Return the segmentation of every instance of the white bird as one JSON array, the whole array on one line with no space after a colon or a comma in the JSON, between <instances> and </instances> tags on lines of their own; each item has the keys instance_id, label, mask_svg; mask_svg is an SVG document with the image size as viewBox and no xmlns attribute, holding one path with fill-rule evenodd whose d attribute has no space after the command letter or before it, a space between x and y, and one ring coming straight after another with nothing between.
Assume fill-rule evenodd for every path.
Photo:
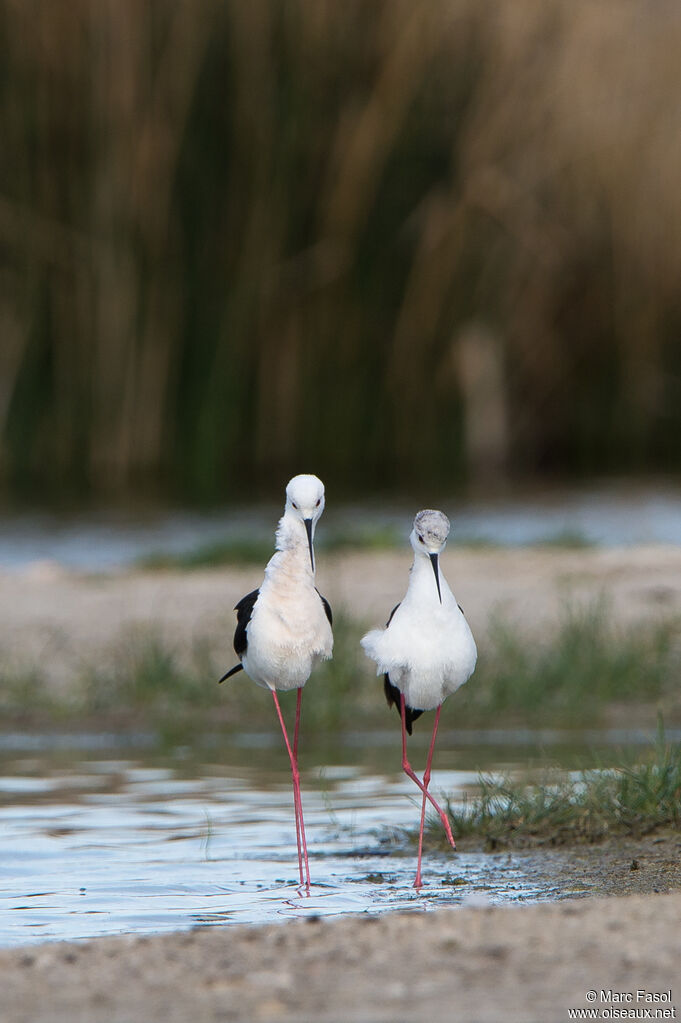
<instances>
[{"instance_id":1,"label":"white bird","mask_svg":"<svg viewBox=\"0 0 681 1023\"><path fill-rule=\"evenodd\" d=\"M477 656L476 645L465 617L439 568L439 556L446 544L450 528L449 520L441 511L423 510L416 515L410 541L415 554L407 591L403 601L393 609L385 629L370 630L360 641L365 653L377 663L377 674L384 673L384 688L389 707L394 704L400 713L402 725L402 768L423 793L415 887L421 887L421 866L426 800L430 801L440 817L451 845L456 847L448 818L428 790L435 741L443 701L462 686L474 672ZM412 734L412 723L425 711L436 709L436 714L423 782L418 779L407 758L407 733Z\"/></svg>"},{"instance_id":2,"label":"white bird","mask_svg":"<svg viewBox=\"0 0 681 1023\"><path fill-rule=\"evenodd\" d=\"M298 744L302 689L316 664L332 656L333 643L331 607L315 587L314 536L315 528L324 508L325 496L323 483L315 475L297 475L286 486L286 506L276 532L276 551L266 566L264 580L260 587L242 598L236 605L237 623L234 635L234 648L241 661L221 678L222 682L243 668L254 682L271 690L290 761L292 773L300 881L309 891L310 879L302 806L298 765ZM298 689L293 747L289 741L276 691Z\"/></svg>"}]
</instances>

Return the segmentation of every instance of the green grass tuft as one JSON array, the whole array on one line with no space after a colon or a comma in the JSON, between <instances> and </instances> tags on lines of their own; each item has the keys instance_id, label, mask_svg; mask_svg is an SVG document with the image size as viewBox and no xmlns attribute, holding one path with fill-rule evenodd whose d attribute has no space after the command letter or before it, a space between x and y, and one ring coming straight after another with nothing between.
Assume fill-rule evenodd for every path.
<instances>
[{"instance_id":1,"label":"green grass tuft","mask_svg":"<svg viewBox=\"0 0 681 1023\"><path fill-rule=\"evenodd\" d=\"M134 629L123 634L101 664L90 666L84 671L81 683L82 706L87 713L119 711L141 711L150 712L159 717L190 709L206 709L213 704L214 695L208 683L217 676L211 650L205 642L197 642L191 651L188 660L184 661L171 643L152 629Z\"/></svg>"},{"instance_id":2,"label":"green grass tuft","mask_svg":"<svg viewBox=\"0 0 681 1023\"><path fill-rule=\"evenodd\" d=\"M480 793L473 798L465 800L462 808L448 807L455 836L481 838L488 848L545 844L557 845L572 842L598 842L612 835L642 836L662 828L681 829L681 745L666 744L662 730L654 748L643 762L614 768L585 770L565 778L546 777L537 784L508 777L479 776ZM429 833L438 838L441 830L439 821L429 821Z\"/></svg>"},{"instance_id":3,"label":"green grass tuft","mask_svg":"<svg viewBox=\"0 0 681 1023\"><path fill-rule=\"evenodd\" d=\"M14 658L3 655L0 661L0 719L20 720L38 713L43 714L54 714L58 712L58 701L51 689L45 674L37 664L17 664Z\"/></svg>"}]
</instances>

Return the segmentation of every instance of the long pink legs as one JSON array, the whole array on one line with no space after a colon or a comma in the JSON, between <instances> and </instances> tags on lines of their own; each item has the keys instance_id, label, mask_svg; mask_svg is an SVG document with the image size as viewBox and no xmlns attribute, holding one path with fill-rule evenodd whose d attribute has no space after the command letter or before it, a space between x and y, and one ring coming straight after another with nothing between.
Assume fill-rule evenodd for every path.
<instances>
[{"instance_id":1,"label":"long pink legs","mask_svg":"<svg viewBox=\"0 0 681 1023\"><path fill-rule=\"evenodd\" d=\"M422 799L417 868L417 873L414 887L418 888L421 887L421 871L423 840L427 795L427 791L431 776L431 768L436 736L438 727L441 710L441 704L436 711L431 741L427 761L426 770L423 777L424 793Z\"/></svg>"},{"instance_id":2,"label":"long pink legs","mask_svg":"<svg viewBox=\"0 0 681 1023\"><path fill-rule=\"evenodd\" d=\"M309 892L310 882L310 878L306 839L303 820L302 801L300 790L300 785L298 780L298 804L296 817L297 819L296 827L300 834L299 845L299 851L302 846L305 865L306 886ZM297 772L298 766L298 748L302 695L302 686L297 691L297 697L293 752ZM301 884L303 881L301 868Z\"/></svg>"},{"instance_id":3,"label":"long pink legs","mask_svg":"<svg viewBox=\"0 0 681 1023\"><path fill-rule=\"evenodd\" d=\"M426 800L429 800L441 819L446 834L452 848L456 848L448 817L436 801L428 791L435 743L441 710L441 705L437 708L432 735L423 782L421 782L413 770L407 757L407 738L405 712L405 698L401 693L402 747L402 766L404 771L415 783L423 793L422 806L420 825L417 873L414 887L421 887L421 868L423 837L425 817Z\"/></svg>"},{"instance_id":4,"label":"long pink legs","mask_svg":"<svg viewBox=\"0 0 681 1023\"><path fill-rule=\"evenodd\" d=\"M273 697L277 714L284 738L291 765L293 782L293 789L300 882L309 892L310 884L310 876L306 840L304 827L297 756L300 718L302 689L298 688L296 718L294 737L294 745L292 751L276 692L276 690L272 690Z\"/></svg>"}]
</instances>

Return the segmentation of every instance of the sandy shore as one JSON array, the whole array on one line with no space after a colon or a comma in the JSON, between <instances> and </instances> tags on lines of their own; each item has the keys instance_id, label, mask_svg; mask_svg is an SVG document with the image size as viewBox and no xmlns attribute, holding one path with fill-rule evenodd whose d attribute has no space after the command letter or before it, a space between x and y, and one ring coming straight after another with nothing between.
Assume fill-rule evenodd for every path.
<instances>
[{"instance_id":1,"label":"sandy shore","mask_svg":"<svg viewBox=\"0 0 681 1023\"><path fill-rule=\"evenodd\" d=\"M668 991L679 975L681 895L634 895L511 908L481 908L285 924L264 928L224 927L162 937L109 939L75 945L47 945L0 953L0 1019L19 1023L137 1023L233 1020L334 1021L372 1020L566 1021L568 1007L585 1007L587 989ZM39 664L51 682L62 687L130 629L153 627L181 646L207 635L230 651L234 602L261 580L259 568L191 572L139 572L83 577L50 564L37 564L22 572L0 574L0 646L6 663ZM625 625L681 611L681 549L652 547L614 550L449 550L444 558L444 569L481 642L495 614L525 630L551 626L569 601L580 604L606 597L615 619ZM353 554L324 559L319 568L319 584L336 608L366 622L381 622L403 590L410 561L406 553Z\"/></svg>"},{"instance_id":2,"label":"sandy shore","mask_svg":"<svg viewBox=\"0 0 681 1023\"><path fill-rule=\"evenodd\" d=\"M180 649L205 636L224 649L225 659L230 658L234 602L261 582L262 570L257 567L190 572L142 572L89 576L66 572L55 564L37 563L21 572L0 573L0 650L5 664L17 670L38 665L50 682L65 687L130 629L153 628L170 639ZM446 575L482 645L491 621L500 616L523 630L540 629L556 620L568 601L578 604L605 598L616 621L632 624L681 611L681 547L641 547L606 550L519 549L447 550L442 561ZM405 588L410 559L407 553L353 553L320 559L317 582L336 610L371 625L383 622Z\"/></svg>"},{"instance_id":3,"label":"sandy shore","mask_svg":"<svg viewBox=\"0 0 681 1023\"><path fill-rule=\"evenodd\" d=\"M471 906L434 912L293 922L258 929L228 926L153 938L104 939L75 945L51 944L0 952L0 1019L13 1023L177 1023L232 1020L337 1021L445 1020L543 1022L568 1020L568 1008L587 1008L587 990L672 992L681 1002L681 893L573 899L551 904L497 908ZM66 572L56 565L37 564L22 572L0 574L0 647L6 664L40 664L50 682L65 687L85 665L132 628L154 627L180 646L207 635L230 651L234 601L260 582L260 569L177 572L137 572L88 577ZM481 642L495 614L525 630L551 626L569 601L580 604L606 597L615 620L627 625L681 611L681 549L654 547L616 550L451 550L445 556L444 569ZM360 554L323 559L318 583L337 608L364 622L381 622L403 590L410 561L406 553ZM678 886L678 843L661 849L643 872L628 873L636 849L617 849L617 871L605 862L591 892L651 890ZM575 855L571 864L576 883L591 861Z\"/></svg>"},{"instance_id":4,"label":"sandy shore","mask_svg":"<svg viewBox=\"0 0 681 1023\"><path fill-rule=\"evenodd\" d=\"M0 953L0 984L3 1020L13 1023L204 1023L234 1020L347 1023L366 1021L456 1020L465 1023L547 1023L568 1020L568 1009L588 1007L587 991L597 991L597 1009L613 1005L599 1000L601 991L632 992L636 1008L636 991L671 992L681 1008L681 930L681 894L584 900L522 907L476 908L319 921L312 919L259 928L219 927L154 938L103 939L92 943L44 945Z\"/></svg>"}]
</instances>

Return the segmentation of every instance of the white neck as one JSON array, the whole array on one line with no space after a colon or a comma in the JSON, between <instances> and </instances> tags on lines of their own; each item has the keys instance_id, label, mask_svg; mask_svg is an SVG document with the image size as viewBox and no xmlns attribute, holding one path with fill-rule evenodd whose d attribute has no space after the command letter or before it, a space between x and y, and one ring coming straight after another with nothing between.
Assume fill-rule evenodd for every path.
<instances>
[{"instance_id":1,"label":"white neck","mask_svg":"<svg viewBox=\"0 0 681 1023\"><path fill-rule=\"evenodd\" d=\"M430 604L437 608L441 606L431 561L427 555L420 552L415 552L413 564L411 569L408 590L418 595L419 601ZM444 599L445 593L449 589L440 568L439 577L441 591Z\"/></svg>"},{"instance_id":2,"label":"white neck","mask_svg":"<svg viewBox=\"0 0 681 1023\"><path fill-rule=\"evenodd\" d=\"M310 557L309 547L306 529L304 523L298 517L285 512L278 524L275 537L276 553L271 560L277 567L309 575L310 579L314 578Z\"/></svg>"}]
</instances>

